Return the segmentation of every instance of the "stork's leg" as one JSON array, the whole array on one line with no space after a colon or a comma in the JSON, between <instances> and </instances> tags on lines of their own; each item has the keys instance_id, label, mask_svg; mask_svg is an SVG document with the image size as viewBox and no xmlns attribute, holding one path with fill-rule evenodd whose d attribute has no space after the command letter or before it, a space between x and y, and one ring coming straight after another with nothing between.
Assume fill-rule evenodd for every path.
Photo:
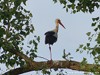
<instances>
[{"instance_id":1,"label":"stork's leg","mask_svg":"<svg viewBox=\"0 0 100 75\"><path fill-rule=\"evenodd\" d=\"M52 55L51 48L50 44L49 44L50 56L51 62L52 60Z\"/></svg>"}]
</instances>

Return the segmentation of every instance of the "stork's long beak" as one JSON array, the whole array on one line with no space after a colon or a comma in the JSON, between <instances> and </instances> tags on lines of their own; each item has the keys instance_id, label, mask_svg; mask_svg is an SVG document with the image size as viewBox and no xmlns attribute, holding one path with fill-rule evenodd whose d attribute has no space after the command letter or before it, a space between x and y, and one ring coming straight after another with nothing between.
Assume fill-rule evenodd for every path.
<instances>
[{"instance_id":1,"label":"stork's long beak","mask_svg":"<svg viewBox=\"0 0 100 75\"><path fill-rule=\"evenodd\" d=\"M66 28L65 27L61 22L60 20L59 23L65 30Z\"/></svg>"}]
</instances>

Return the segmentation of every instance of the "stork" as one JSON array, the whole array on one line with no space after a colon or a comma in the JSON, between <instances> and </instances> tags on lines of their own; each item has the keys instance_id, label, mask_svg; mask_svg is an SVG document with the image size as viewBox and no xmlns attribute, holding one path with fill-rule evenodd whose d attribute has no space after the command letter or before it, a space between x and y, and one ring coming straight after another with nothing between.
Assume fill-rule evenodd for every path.
<instances>
[{"instance_id":1,"label":"stork","mask_svg":"<svg viewBox=\"0 0 100 75\"><path fill-rule=\"evenodd\" d=\"M55 21L56 25L55 29L52 30L45 33L45 44L48 44L49 45L50 55L51 60L52 62L52 58L51 45L52 45L56 42L58 37L58 33L59 25L60 25L64 28L66 29L62 23L61 23L60 19L56 19Z\"/></svg>"}]
</instances>

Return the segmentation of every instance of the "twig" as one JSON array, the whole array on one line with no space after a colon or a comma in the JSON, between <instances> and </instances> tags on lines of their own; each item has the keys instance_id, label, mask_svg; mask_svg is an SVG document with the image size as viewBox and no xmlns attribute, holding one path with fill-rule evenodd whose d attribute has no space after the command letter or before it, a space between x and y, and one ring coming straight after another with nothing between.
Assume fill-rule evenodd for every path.
<instances>
[{"instance_id":1,"label":"twig","mask_svg":"<svg viewBox=\"0 0 100 75\"><path fill-rule=\"evenodd\" d=\"M48 59L41 56L36 56L43 59L48 60Z\"/></svg>"}]
</instances>

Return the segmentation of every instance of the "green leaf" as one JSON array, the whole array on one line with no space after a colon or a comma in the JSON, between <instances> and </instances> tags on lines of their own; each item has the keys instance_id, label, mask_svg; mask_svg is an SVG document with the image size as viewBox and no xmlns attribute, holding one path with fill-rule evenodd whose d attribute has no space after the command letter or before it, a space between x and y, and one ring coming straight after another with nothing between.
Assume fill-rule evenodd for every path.
<instances>
[{"instance_id":1,"label":"green leaf","mask_svg":"<svg viewBox=\"0 0 100 75\"><path fill-rule=\"evenodd\" d=\"M73 10L74 15L77 11L75 10Z\"/></svg>"},{"instance_id":2,"label":"green leaf","mask_svg":"<svg viewBox=\"0 0 100 75\"><path fill-rule=\"evenodd\" d=\"M9 62L11 67L13 67L15 63L16 60L12 59L10 59Z\"/></svg>"},{"instance_id":3,"label":"green leaf","mask_svg":"<svg viewBox=\"0 0 100 75\"><path fill-rule=\"evenodd\" d=\"M98 25L99 31L100 29L100 25Z\"/></svg>"},{"instance_id":4,"label":"green leaf","mask_svg":"<svg viewBox=\"0 0 100 75\"><path fill-rule=\"evenodd\" d=\"M98 3L95 5L98 9L100 6L100 5ZM100 2L100 1L99 0L99 2Z\"/></svg>"},{"instance_id":5,"label":"green leaf","mask_svg":"<svg viewBox=\"0 0 100 75\"><path fill-rule=\"evenodd\" d=\"M78 47L81 48L83 47L83 44L82 44Z\"/></svg>"},{"instance_id":6,"label":"green leaf","mask_svg":"<svg viewBox=\"0 0 100 75\"><path fill-rule=\"evenodd\" d=\"M83 49L86 50L87 48L88 47L84 46Z\"/></svg>"},{"instance_id":7,"label":"green leaf","mask_svg":"<svg viewBox=\"0 0 100 75\"><path fill-rule=\"evenodd\" d=\"M96 25L96 21L95 23L92 23L92 26L95 26Z\"/></svg>"},{"instance_id":8,"label":"green leaf","mask_svg":"<svg viewBox=\"0 0 100 75\"><path fill-rule=\"evenodd\" d=\"M68 0L72 3L74 3L76 1L74 0Z\"/></svg>"},{"instance_id":9,"label":"green leaf","mask_svg":"<svg viewBox=\"0 0 100 75\"><path fill-rule=\"evenodd\" d=\"M51 72L46 70L47 69L42 69L42 73L48 75L50 75Z\"/></svg>"},{"instance_id":10,"label":"green leaf","mask_svg":"<svg viewBox=\"0 0 100 75\"><path fill-rule=\"evenodd\" d=\"M69 4L68 6L67 4L68 8L69 8L73 7Z\"/></svg>"},{"instance_id":11,"label":"green leaf","mask_svg":"<svg viewBox=\"0 0 100 75\"><path fill-rule=\"evenodd\" d=\"M85 33L88 35L86 36L90 36L91 32Z\"/></svg>"},{"instance_id":12,"label":"green leaf","mask_svg":"<svg viewBox=\"0 0 100 75\"><path fill-rule=\"evenodd\" d=\"M93 21L95 21L99 20L99 17L95 18L92 18Z\"/></svg>"},{"instance_id":13,"label":"green leaf","mask_svg":"<svg viewBox=\"0 0 100 75\"><path fill-rule=\"evenodd\" d=\"M98 29L99 28L95 28L94 31L97 31Z\"/></svg>"},{"instance_id":14,"label":"green leaf","mask_svg":"<svg viewBox=\"0 0 100 75\"><path fill-rule=\"evenodd\" d=\"M94 18L97 20L99 20L99 17L96 17L98 18Z\"/></svg>"},{"instance_id":15,"label":"green leaf","mask_svg":"<svg viewBox=\"0 0 100 75\"><path fill-rule=\"evenodd\" d=\"M73 4L71 6L73 10L75 8L75 4Z\"/></svg>"},{"instance_id":16,"label":"green leaf","mask_svg":"<svg viewBox=\"0 0 100 75\"><path fill-rule=\"evenodd\" d=\"M25 31L22 31L19 33L23 35L26 36L26 32Z\"/></svg>"},{"instance_id":17,"label":"green leaf","mask_svg":"<svg viewBox=\"0 0 100 75\"><path fill-rule=\"evenodd\" d=\"M21 65L19 66L23 66L25 63L25 62L21 60L19 64Z\"/></svg>"},{"instance_id":18,"label":"green leaf","mask_svg":"<svg viewBox=\"0 0 100 75\"><path fill-rule=\"evenodd\" d=\"M61 4L62 4L66 5L66 0L59 0Z\"/></svg>"},{"instance_id":19,"label":"green leaf","mask_svg":"<svg viewBox=\"0 0 100 75\"><path fill-rule=\"evenodd\" d=\"M26 1L28 0L23 0L23 4L26 5Z\"/></svg>"},{"instance_id":20,"label":"green leaf","mask_svg":"<svg viewBox=\"0 0 100 75\"><path fill-rule=\"evenodd\" d=\"M99 33L96 40L99 45L100 43L100 33Z\"/></svg>"},{"instance_id":21,"label":"green leaf","mask_svg":"<svg viewBox=\"0 0 100 75\"><path fill-rule=\"evenodd\" d=\"M90 43L87 43L87 47L91 46L90 45Z\"/></svg>"},{"instance_id":22,"label":"green leaf","mask_svg":"<svg viewBox=\"0 0 100 75\"><path fill-rule=\"evenodd\" d=\"M33 44L31 43L34 41L30 40L29 44Z\"/></svg>"},{"instance_id":23,"label":"green leaf","mask_svg":"<svg viewBox=\"0 0 100 75\"><path fill-rule=\"evenodd\" d=\"M78 50L80 49L76 49L76 52L80 51Z\"/></svg>"},{"instance_id":24,"label":"green leaf","mask_svg":"<svg viewBox=\"0 0 100 75\"><path fill-rule=\"evenodd\" d=\"M83 64L83 66L87 64L87 59L85 58L84 57L81 63L82 66Z\"/></svg>"},{"instance_id":25,"label":"green leaf","mask_svg":"<svg viewBox=\"0 0 100 75\"><path fill-rule=\"evenodd\" d=\"M40 36L37 37L38 42L40 42Z\"/></svg>"},{"instance_id":26,"label":"green leaf","mask_svg":"<svg viewBox=\"0 0 100 75\"><path fill-rule=\"evenodd\" d=\"M100 48L98 47L94 49L96 50L95 51L99 54L100 54Z\"/></svg>"},{"instance_id":27,"label":"green leaf","mask_svg":"<svg viewBox=\"0 0 100 75\"><path fill-rule=\"evenodd\" d=\"M93 21L95 21L95 18L92 18Z\"/></svg>"},{"instance_id":28,"label":"green leaf","mask_svg":"<svg viewBox=\"0 0 100 75\"><path fill-rule=\"evenodd\" d=\"M1 37L5 34L5 30L2 28L0 28L0 37Z\"/></svg>"},{"instance_id":29,"label":"green leaf","mask_svg":"<svg viewBox=\"0 0 100 75\"><path fill-rule=\"evenodd\" d=\"M96 52L94 50L90 53L94 56L96 55Z\"/></svg>"},{"instance_id":30,"label":"green leaf","mask_svg":"<svg viewBox=\"0 0 100 75\"><path fill-rule=\"evenodd\" d=\"M34 33L32 32L35 30L33 25L31 23L31 28L30 32Z\"/></svg>"},{"instance_id":31,"label":"green leaf","mask_svg":"<svg viewBox=\"0 0 100 75\"><path fill-rule=\"evenodd\" d=\"M57 0L53 0L55 4L57 1Z\"/></svg>"},{"instance_id":32,"label":"green leaf","mask_svg":"<svg viewBox=\"0 0 100 75\"><path fill-rule=\"evenodd\" d=\"M33 17L31 13L28 15L31 17Z\"/></svg>"},{"instance_id":33,"label":"green leaf","mask_svg":"<svg viewBox=\"0 0 100 75\"><path fill-rule=\"evenodd\" d=\"M30 54L29 53L29 51L26 51L26 55Z\"/></svg>"}]
</instances>

